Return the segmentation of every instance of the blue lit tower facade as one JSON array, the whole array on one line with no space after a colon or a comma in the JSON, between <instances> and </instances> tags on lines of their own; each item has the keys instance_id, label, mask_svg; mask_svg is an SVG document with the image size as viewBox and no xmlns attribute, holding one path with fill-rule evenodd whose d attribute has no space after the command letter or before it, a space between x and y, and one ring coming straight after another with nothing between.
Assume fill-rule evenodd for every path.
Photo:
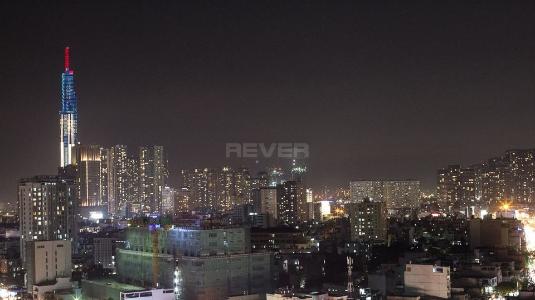
<instances>
[{"instance_id":1,"label":"blue lit tower facade","mask_svg":"<svg viewBox=\"0 0 535 300\"><path fill-rule=\"evenodd\" d=\"M65 68L62 74L60 122L60 166L64 167L71 164L74 153L73 147L78 144L78 119L77 100L74 85L74 72L70 68L69 47L65 47Z\"/></svg>"}]
</instances>

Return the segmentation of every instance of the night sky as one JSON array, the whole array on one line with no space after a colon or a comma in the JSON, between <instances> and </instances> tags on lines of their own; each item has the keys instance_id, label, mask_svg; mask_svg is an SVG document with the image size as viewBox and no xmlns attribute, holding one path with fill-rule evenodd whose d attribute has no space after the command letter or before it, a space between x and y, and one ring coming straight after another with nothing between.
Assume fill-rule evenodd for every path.
<instances>
[{"instance_id":1,"label":"night sky","mask_svg":"<svg viewBox=\"0 0 535 300\"><path fill-rule=\"evenodd\" d=\"M535 147L535 3L530 1L461 1L389 2L375 1L354 3L331 1L215 1L211 2L111 1L105 3L40 1L28 6L15 1L2 1L0 5L0 108L0 202L15 201L17 178L40 174L54 174L59 163L59 135L60 75L63 65L63 46L70 46L79 104L81 143L102 145L127 144L134 150L138 145L159 144L167 147L172 187L181 168L212 167L230 163L225 157L225 142L260 142L295 141L310 143L310 181L316 187L323 185L344 185L355 178L414 178L422 180L427 188L434 188L436 169L454 163L470 164L503 153L506 149ZM243 165L255 164L248 159Z\"/></svg>"}]
</instances>

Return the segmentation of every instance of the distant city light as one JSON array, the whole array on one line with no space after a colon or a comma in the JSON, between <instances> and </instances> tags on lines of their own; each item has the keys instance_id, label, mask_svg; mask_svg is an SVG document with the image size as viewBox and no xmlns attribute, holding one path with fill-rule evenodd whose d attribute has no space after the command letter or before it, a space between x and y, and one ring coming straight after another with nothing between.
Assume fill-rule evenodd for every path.
<instances>
[{"instance_id":1,"label":"distant city light","mask_svg":"<svg viewBox=\"0 0 535 300\"><path fill-rule=\"evenodd\" d=\"M104 215L103 214L101 211L91 211L89 214L89 219L96 220L98 220L103 219Z\"/></svg>"},{"instance_id":2,"label":"distant city light","mask_svg":"<svg viewBox=\"0 0 535 300\"><path fill-rule=\"evenodd\" d=\"M320 210L322 216L330 215L331 213L331 208L330 201L327 201L325 200L320 202L321 203Z\"/></svg>"}]
</instances>

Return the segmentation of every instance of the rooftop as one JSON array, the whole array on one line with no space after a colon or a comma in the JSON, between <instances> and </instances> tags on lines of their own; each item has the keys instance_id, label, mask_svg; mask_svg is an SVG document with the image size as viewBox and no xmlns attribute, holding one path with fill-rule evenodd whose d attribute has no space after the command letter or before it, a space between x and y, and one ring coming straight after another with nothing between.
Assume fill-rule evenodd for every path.
<instances>
[{"instance_id":1,"label":"rooftop","mask_svg":"<svg viewBox=\"0 0 535 300\"><path fill-rule=\"evenodd\" d=\"M122 292L137 291L142 291L147 289L140 287L128 284L116 282L115 280L111 279L99 279L91 280L83 279L82 282L87 282L85 283L93 284L99 286L108 287L119 290Z\"/></svg>"}]
</instances>

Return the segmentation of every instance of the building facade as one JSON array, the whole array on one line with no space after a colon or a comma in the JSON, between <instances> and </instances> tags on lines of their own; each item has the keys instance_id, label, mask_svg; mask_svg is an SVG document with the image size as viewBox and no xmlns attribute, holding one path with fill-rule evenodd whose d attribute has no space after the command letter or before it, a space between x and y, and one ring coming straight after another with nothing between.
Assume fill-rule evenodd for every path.
<instances>
[{"instance_id":1,"label":"building facade","mask_svg":"<svg viewBox=\"0 0 535 300\"><path fill-rule=\"evenodd\" d=\"M298 185L296 181L286 181L281 184L277 185L277 214L279 223L288 225L297 223L299 214L298 213L299 196L298 193Z\"/></svg>"},{"instance_id":2,"label":"building facade","mask_svg":"<svg viewBox=\"0 0 535 300\"><path fill-rule=\"evenodd\" d=\"M457 210L464 211L466 207L485 208L495 208L505 201L530 206L535 204L535 149L515 149L506 151L503 155L489 159L479 164L466 168L457 165L453 165L438 171L437 186L437 193L439 200Z\"/></svg>"},{"instance_id":3,"label":"building facade","mask_svg":"<svg viewBox=\"0 0 535 300\"><path fill-rule=\"evenodd\" d=\"M25 254L25 268L27 272L26 279L27 288L29 292L37 292L40 288L34 289L34 286L54 286L54 282L61 281L57 279L64 279L68 284L60 287L53 287L53 289L70 287L70 279L72 270L71 255L71 242L63 240L51 240L49 241L30 241L25 244L26 249Z\"/></svg>"},{"instance_id":4,"label":"building facade","mask_svg":"<svg viewBox=\"0 0 535 300\"><path fill-rule=\"evenodd\" d=\"M418 208L420 203L420 181L414 180L362 180L360 181L354 181L350 182L350 187L351 201L355 203L362 202L366 197L374 201L385 201L388 210L396 210L406 208Z\"/></svg>"},{"instance_id":5,"label":"building facade","mask_svg":"<svg viewBox=\"0 0 535 300\"><path fill-rule=\"evenodd\" d=\"M163 146L145 146L143 147L139 147L139 194L142 211L152 213L162 213L162 193L166 183L168 174L167 171L167 160L166 160Z\"/></svg>"},{"instance_id":6,"label":"building facade","mask_svg":"<svg viewBox=\"0 0 535 300\"><path fill-rule=\"evenodd\" d=\"M249 170L245 168L239 168L235 169L228 167L214 169L210 168L198 169L182 170L181 175L181 188L188 192L188 196L190 200L189 209L204 212L228 212L234 207L251 203L251 180Z\"/></svg>"},{"instance_id":7,"label":"building facade","mask_svg":"<svg viewBox=\"0 0 535 300\"><path fill-rule=\"evenodd\" d=\"M470 216L478 212L482 207L481 203L476 198L476 181L474 168L464 168L459 165L451 165L446 168L440 169L437 173L437 197L440 203L450 211L465 214L466 216Z\"/></svg>"},{"instance_id":8,"label":"building facade","mask_svg":"<svg viewBox=\"0 0 535 300\"><path fill-rule=\"evenodd\" d=\"M137 213L141 211L140 192L139 160L129 155L127 146L123 145L117 145L107 150L106 154L107 158L106 167L108 181L107 179L108 211L113 216L129 216L132 212Z\"/></svg>"},{"instance_id":9,"label":"building facade","mask_svg":"<svg viewBox=\"0 0 535 300\"><path fill-rule=\"evenodd\" d=\"M503 160L506 165L506 171L504 175L504 180L505 186L504 193L504 197L516 203L529 204L535 204L535 149L519 149L506 151L503 157Z\"/></svg>"},{"instance_id":10,"label":"building facade","mask_svg":"<svg viewBox=\"0 0 535 300\"><path fill-rule=\"evenodd\" d=\"M116 238L112 237L95 237L93 240L93 261L95 265L100 265L106 269L115 269L114 262L115 246Z\"/></svg>"},{"instance_id":11,"label":"building facade","mask_svg":"<svg viewBox=\"0 0 535 300\"><path fill-rule=\"evenodd\" d=\"M229 296L259 293L268 291L271 287L272 273L272 255L268 253L251 253L250 236L248 228L235 227L231 228L218 228L206 229L198 227L190 227L186 228L176 227L166 229L154 227L150 229L144 228L131 228L127 231L126 248L118 249L117 258L118 274L122 281L145 286L155 285L155 283L164 288L174 288L178 299L225 299Z\"/></svg>"},{"instance_id":12,"label":"building facade","mask_svg":"<svg viewBox=\"0 0 535 300\"><path fill-rule=\"evenodd\" d=\"M266 187L253 190L253 202L255 209L256 213L264 215L266 220L265 226L269 227L272 226L276 226L278 221L277 204L277 189L272 187Z\"/></svg>"},{"instance_id":13,"label":"building facade","mask_svg":"<svg viewBox=\"0 0 535 300\"><path fill-rule=\"evenodd\" d=\"M469 220L469 230L470 248L474 249L482 247L487 248L511 248L520 251L524 251L526 248L526 239L522 222L520 220L507 218L501 218L493 219L488 217L483 219L476 218Z\"/></svg>"},{"instance_id":14,"label":"building facade","mask_svg":"<svg viewBox=\"0 0 535 300\"><path fill-rule=\"evenodd\" d=\"M175 211L175 204L177 201L177 190L168 186L165 186L162 192L162 212L165 214L173 214Z\"/></svg>"},{"instance_id":15,"label":"building facade","mask_svg":"<svg viewBox=\"0 0 535 300\"><path fill-rule=\"evenodd\" d=\"M21 235L21 257L25 259L25 243L31 241L54 240L65 240L76 242L78 234L77 208L78 206L77 189L74 180L63 178L60 176L37 176L32 178L20 179L18 187L19 219L19 228Z\"/></svg>"},{"instance_id":16,"label":"building facade","mask_svg":"<svg viewBox=\"0 0 535 300\"><path fill-rule=\"evenodd\" d=\"M404 277L405 292L409 295L427 296L436 297L444 299L450 299L451 295L451 287L450 268L441 266L429 265L408 264L405 266Z\"/></svg>"},{"instance_id":17,"label":"building facade","mask_svg":"<svg viewBox=\"0 0 535 300\"><path fill-rule=\"evenodd\" d=\"M368 240L373 241L382 242L386 241L387 235L387 214L386 203L383 201L372 201L366 197L363 202L355 203L351 203L347 205L350 224L350 233L352 241Z\"/></svg>"},{"instance_id":18,"label":"building facade","mask_svg":"<svg viewBox=\"0 0 535 300\"><path fill-rule=\"evenodd\" d=\"M483 207L492 207L497 205L505 196L505 170L506 170L504 162L499 156L495 158L492 158L480 164L475 166L475 187L476 199L480 199L479 201Z\"/></svg>"},{"instance_id":19,"label":"building facade","mask_svg":"<svg viewBox=\"0 0 535 300\"><path fill-rule=\"evenodd\" d=\"M101 147L97 145L77 145L75 148L75 156L73 160L73 165L75 165L77 170L77 183L79 187L79 193L80 199L79 203L81 207L97 207L102 205L101 196Z\"/></svg>"}]
</instances>

